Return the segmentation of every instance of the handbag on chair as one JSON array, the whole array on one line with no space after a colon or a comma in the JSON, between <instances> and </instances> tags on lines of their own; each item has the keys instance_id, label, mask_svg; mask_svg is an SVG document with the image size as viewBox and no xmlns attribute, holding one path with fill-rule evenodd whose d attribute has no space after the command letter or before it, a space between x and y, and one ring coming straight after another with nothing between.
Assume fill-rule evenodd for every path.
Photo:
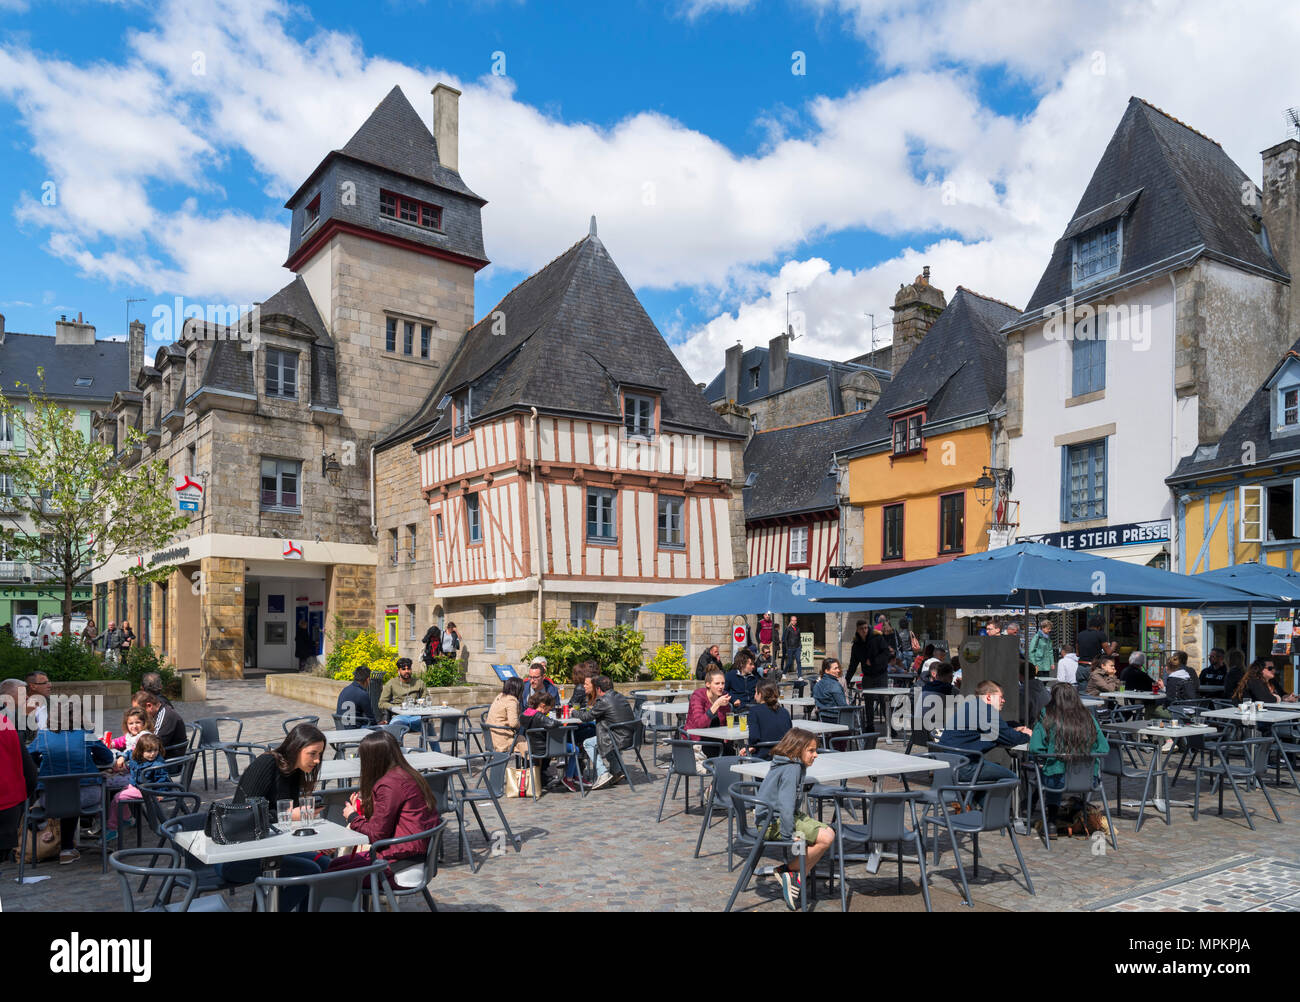
<instances>
[{"instance_id":1,"label":"handbag on chair","mask_svg":"<svg viewBox=\"0 0 1300 1002\"><path fill-rule=\"evenodd\" d=\"M536 790L540 793L542 789L540 773L540 767L536 766L529 768L507 766L505 773L505 798L527 798Z\"/></svg>"}]
</instances>

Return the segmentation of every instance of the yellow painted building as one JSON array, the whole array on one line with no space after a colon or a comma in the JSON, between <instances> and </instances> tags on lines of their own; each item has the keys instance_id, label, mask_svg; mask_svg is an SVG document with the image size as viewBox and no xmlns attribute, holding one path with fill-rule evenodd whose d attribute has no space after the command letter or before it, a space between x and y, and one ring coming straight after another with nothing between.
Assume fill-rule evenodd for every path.
<instances>
[{"instance_id":1,"label":"yellow painted building","mask_svg":"<svg viewBox=\"0 0 1300 1002\"><path fill-rule=\"evenodd\" d=\"M987 549L998 497L985 506L977 499L975 485L988 467L999 467L997 412L1005 391L1005 342L999 328L1019 315L1015 308L961 288L911 351L865 419L858 445L837 453L837 460L849 468L850 503L863 511L862 553L849 556L862 567L851 583L862 583ZM954 620L939 609L913 615L917 632L928 639L960 640ZM900 289L895 307L896 314L906 309L918 286ZM900 343L896 320L895 344Z\"/></svg>"},{"instance_id":2,"label":"yellow painted building","mask_svg":"<svg viewBox=\"0 0 1300 1002\"><path fill-rule=\"evenodd\" d=\"M1298 342L1274 369L1259 391L1253 395L1215 446L1202 446L1183 460L1168 481L1175 498L1179 565L1193 574L1253 561L1288 569L1300 569L1300 415L1300 346ZM1191 661L1199 666L1211 647L1240 648L1250 656L1271 654L1275 623L1290 610L1264 607L1251 610L1249 631L1246 610L1208 610L1180 615L1177 638ZM1291 665L1291 655L1281 655L1278 664Z\"/></svg>"}]
</instances>

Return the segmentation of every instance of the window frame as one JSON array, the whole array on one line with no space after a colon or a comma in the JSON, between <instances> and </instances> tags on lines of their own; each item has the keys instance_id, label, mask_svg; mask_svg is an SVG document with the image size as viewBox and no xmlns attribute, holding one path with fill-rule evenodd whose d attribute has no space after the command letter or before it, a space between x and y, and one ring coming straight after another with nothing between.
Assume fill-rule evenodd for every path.
<instances>
[{"instance_id":1,"label":"window frame","mask_svg":"<svg viewBox=\"0 0 1300 1002\"><path fill-rule=\"evenodd\" d=\"M664 627L665 645L676 643L681 645L685 651L689 643L690 631L690 616L664 615Z\"/></svg>"},{"instance_id":2,"label":"window frame","mask_svg":"<svg viewBox=\"0 0 1300 1002\"><path fill-rule=\"evenodd\" d=\"M470 435L471 431L470 423L473 416L472 393L472 387L467 387L453 396L452 403L452 431L453 439L461 439Z\"/></svg>"},{"instance_id":3,"label":"window frame","mask_svg":"<svg viewBox=\"0 0 1300 1002\"><path fill-rule=\"evenodd\" d=\"M787 548L786 561L787 568L807 568L810 564L811 527L805 524L791 527ZM795 544L796 533L801 533L803 542L802 553L802 559L796 559Z\"/></svg>"},{"instance_id":4,"label":"window frame","mask_svg":"<svg viewBox=\"0 0 1300 1002\"><path fill-rule=\"evenodd\" d=\"M386 321L385 352L396 354L397 346L397 318L390 316L385 319Z\"/></svg>"},{"instance_id":5,"label":"window frame","mask_svg":"<svg viewBox=\"0 0 1300 1002\"><path fill-rule=\"evenodd\" d=\"M589 622L595 628L599 607L599 602L578 601L570 601L570 629L586 629ZM577 607L590 608L592 613L591 617L585 617L579 620L576 614Z\"/></svg>"},{"instance_id":6,"label":"window frame","mask_svg":"<svg viewBox=\"0 0 1300 1002\"><path fill-rule=\"evenodd\" d=\"M1071 397L1077 397L1092 393L1102 392L1106 389L1107 339L1105 313L1095 313L1093 317L1078 321L1075 325L1071 342ZM1084 338L1079 336L1079 330L1090 322L1093 326L1092 337Z\"/></svg>"},{"instance_id":7,"label":"window frame","mask_svg":"<svg viewBox=\"0 0 1300 1002\"><path fill-rule=\"evenodd\" d=\"M433 324L421 324L420 325L420 358L425 359L429 358L431 349Z\"/></svg>"},{"instance_id":8,"label":"window frame","mask_svg":"<svg viewBox=\"0 0 1300 1002\"><path fill-rule=\"evenodd\" d=\"M684 495L659 494L656 501L656 536L658 548L679 551L686 549L686 532L685 528L686 510ZM664 527L665 505L676 508L676 525L678 540L672 541L672 511L669 512L669 538L665 539Z\"/></svg>"},{"instance_id":9,"label":"window frame","mask_svg":"<svg viewBox=\"0 0 1300 1002\"><path fill-rule=\"evenodd\" d=\"M389 189L381 189L379 195L379 215L384 218L436 232L443 232L443 210L441 206L400 194ZM385 211L390 201L392 206L392 212Z\"/></svg>"},{"instance_id":10,"label":"window frame","mask_svg":"<svg viewBox=\"0 0 1300 1002\"><path fill-rule=\"evenodd\" d=\"M1283 386L1278 386L1276 390L1276 412L1275 433L1289 433L1300 429L1300 384L1292 383ZM1285 397L1289 394L1296 394L1296 403L1291 409L1296 413L1296 419L1289 422L1286 419L1287 406Z\"/></svg>"},{"instance_id":11,"label":"window frame","mask_svg":"<svg viewBox=\"0 0 1300 1002\"><path fill-rule=\"evenodd\" d=\"M497 648L497 605L493 603L486 603L481 608L484 630L483 648L485 652L495 652Z\"/></svg>"},{"instance_id":12,"label":"window frame","mask_svg":"<svg viewBox=\"0 0 1300 1002\"><path fill-rule=\"evenodd\" d=\"M748 373L750 377L750 384L749 389L754 390L758 390L761 382L761 366L754 366L749 368Z\"/></svg>"},{"instance_id":13,"label":"window frame","mask_svg":"<svg viewBox=\"0 0 1300 1002\"><path fill-rule=\"evenodd\" d=\"M897 415L891 419L891 455L895 457L917 454L924 451L924 430L926 410L917 410Z\"/></svg>"},{"instance_id":14,"label":"window frame","mask_svg":"<svg viewBox=\"0 0 1300 1002\"><path fill-rule=\"evenodd\" d=\"M408 545L407 550L409 562L414 563L417 558L417 541L418 523L408 523L406 527L408 531Z\"/></svg>"},{"instance_id":15,"label":"window frame","mask_svg":"<svg viewBox=\"0 0 1300 1002\"><path fill-rule=\"evenodd\" d=\"M939 495L939 515L938 554L943 555L965 553L965 506L966 492L960 491L944 493ZM945 546L945 503L954 499L959 501L958 522L955 542Z\"/></svg>"},{"instance_id":16,"label":"window frame","mask_svg":"<svg viewBox=\"0 0 1300 1002\"><path fill-rule=\"evenodd\" d=\"M1108 517L1108 496L1110 479L1108 474L1109 452L1108 437L1062 446L1061 487L1061 523L1085 522ZM1095 501L1089 501L1086 512L1076 516L1073 494L1072 456L1085 449L1092 450L1100 446L1100 466L1094 461L1094 454L1089 453L1088 491L1090 495L1096 494L1099 468L1101 489L1100 511L1094 511Z\"/></svg>"},{"instance_id":17,"label":"window frame","mask_svg":"<svg viewBox=\"0 0 1300 1002\"><path fill-rule=\"evenodd\" d=\"M318 191L315 196L304 206L304 224L301 232L305 233L318 223L320 216L321 195Z\"/></svg>"},{"instance_id":18,"label":"window frame","mask_svg":"<svg viewBox=\"0 0 1300 1002\"><path fill-rule=\"evenodd\" d=\"M298 387L299 353L288 349L267 347L264 353L264 391L266 396L295 401L299 399ZM291 393L284 392L285 384L285 373L292 368L293 380ZM273 355L279 359L275 366L276 372L276 390L271 389L271 371L273 364ZM292 366L287 366L286 361L292 358Z\"/></svg>"},{"instance_id":19,"label":"window frame","mask_svg":"<svg viewBox=\"0 0 1300 1002\"><path fill-rule=\"evenodd\" d=\"M436 536L437 540L444 540L444 532L443 517L441 512L434 512L434 521Z\"/></svg>"},{"instance_id":20,"label":"window frame","mask_svg":"<svg viewBox=\"0 0 1300 1002\"><path fill-rule=\"evenodd\" d=\"M904 501L882 506L882 562L903 560L905 556L905 516ZM890 536L890 513L896 510L898 514L898 525L897 529L898 545L897 552L891 555L889 546Z\"/></svg>"},{"instance_id":21,"label":"window frame","mask_svg":"<svg viewBox=\"0 0 1300 1002\"><path fill-rule=\"evenodd\" d=\"M303 496L302 469L303 465L302 461L273 456L261 456L259 466L259 492L260 510L265 511L292 514L301 514ZM267 505L264 498L265 490L263 480L266 476L265 466L268 462L276 464L275 476L276 482L276 503ZM288 467L293 467L293 475L295 479L297 504L293 506L282 504L285 493L283 485L284 477Z\"/></svg>"},{"instance_id":22,"label":"window frame","mask_svg":"<svg viewBox=\"0 0 1300 1002\"><path fill-rule=\"evenodd\" d=\"M623 429L626 437L648 440L653 440L657 430L657 420L658 398L650 394L631 391L625 391L623 395ZM641 404L648 405L644 426L641 419ZM628 409L635 402L638 412L633 416Z\"/></svg>"},{"instance_id":23,"label":"window frame","mask_svg":"<svg viewBox=\"0 0 1300 1002\"><path fill-rule=\"evenodd\" d=\"M619 538L619 519L618 490L609 487L589 486L585 497L584 520L586 531L585 542L590 545L617 545ZM602 524L607 524L612 531L611 535L600 535L592 533L593 523L591 519L593 498L597 503L595 527L600 528ZM600 503L603 499L609 501L608 519L603 522L601 518Z\"/></svg>"},{"instance_id":24,"label":"window frame","mask_svg":"<svg viewBox=\"0 0 1300 1002\"><path fill-rule=\"evenodd\" d=\"M390 549L390 564L396 567L400 561L399 534L398 529L394 527L388 530L391 544Z\"/></svg>"},{"instance_id":25,"label":"window frame","mask_svg":"<svg viewBox=\"0 0 1300 1002\"><path fill-rule=\"evenodd\" d=\"M414 351L414 342L416 325L414 321L407 320L403 321L402 354L408 357L413 357Z\"/></svg>"},{"instance_id":26,"label":"window frame","mask_svg":"<svg viewBox=\"0 0 1300 1002\"><path fill-rule=\"evenodd\" d=\"M1112 278L1120 273L1123 251L1123 218L1117 219L1100 224L1074 238L1071 245L1071 269L1072 291ZM1113 227L1115 231L1114 264L1085 276L1080 273L1084 264L1083 249L1093 239L1101 239ZM1095 256L1104 257L1107 251Z\"/></svg>"},{"instance_id":27,"label":"window frame","mask_svg":"<svg viewBox=\"0 0 1300 1002\"><path fill-rule=\"evenodd\" d=\"M481 501L478 492L470 492L465 495L466 529L466 546L483 545L484 537L482 522ZM473 537L477 528L478 538Z\"/></svg>"}]
</instances>

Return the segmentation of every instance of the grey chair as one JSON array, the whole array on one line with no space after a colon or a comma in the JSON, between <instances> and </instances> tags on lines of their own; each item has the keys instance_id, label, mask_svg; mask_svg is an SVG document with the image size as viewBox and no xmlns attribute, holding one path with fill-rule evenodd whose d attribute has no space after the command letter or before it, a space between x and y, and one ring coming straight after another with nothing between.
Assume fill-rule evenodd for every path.
<instances>
[{"instance_id":1,"label":"grey chair","mask_svg":"<svg viewBox=\"0 0 1300 1002\"><path fill-rule=\"evenodd\" d=\"M1122 784L1124 780L1129 779L1145 781L1150 771L1151 763L1146 761L1146 756L1153 753L1152 749L1118 732L1108 731L1106 735L1109 743L1109 750L1102 759L1101 770L1103 775L1112 777L1115 781L1116 804L1115 817L1122 817ZM1130 762L1147 763L1134 766L1125 764L1126 759ZM1177 780L1176 774L1174 780L1165 785L1172 786ZM1189 742L1197 739L1188 738Z\"/></svg>"},{"instance_id":2,"label":"grey chair","mask_svg":"<svg viewBox=\"0 0 1300 1002\"><path fill-rule=\"evenodd\" d=\"M1044 843L1047 850L1052 849L1046 810L1046 791L1059 792L1063 798L1067 796L1080 796L1086 808L1091 803L1093 794L1099 794L1102 809L1106 817L1113 848L1117 849L1115 826L1111 817L1100 777L1100 769L1110 752L1065 759L1066 767L1063 786L1059 791L1043 784L1042 767L1048 759L1057 757L1039 753L1027 757L1033 769L1032 775L1030 812L1032 813L1032 795L1037 794ZM1146 778L1148 787L1153 775L1148 771ZM1168 778L1162 773L1159 778L1163 784ZM1147 791L1144 787L1144 799Z\"/></svg>"},{"instance_id":3,"label":"grey chair","mask_svg":"<svg viewBox=\"0 0 1300 1002\"><path fill-rule=\"evenodd\" d=\"M229 776L232 783L238 784L243 771L257 758L271 749L274 745L252 742L228 742L221 750L226 758Z\"/></svg>"},{"instance_id":4,"label":"grey chair","mask_svg":"<svg viewBox=\"0 0 1300 1002\"><path fill-rule=\"evenodd\" d=\"M371 844L371 853L378 854L382 849L424 839L429 840L424 860L408 863L401 861L394 868L395 882L387 882L393 896L398 900L408 896L421 895L432 913L438 910L435 901L428 889L428 883L437 876L439 854L443 835L448 821L443 817L433 829L402 837L380 840Z\"/></svg>"},{"instance_id":5,"label":"grey chair","mask_svg":"<svg viewBox=\"0 0 1300 1002\"><path fill-rule=\"evenodd\" d=\"M577 761L579 753L575 745L571 752L568 728L544 726L530 729L525 732L527 743L527 767L530 769L536 765L541 776L541 762L557 759L566 763L571 758ZM577 770L577 779L582 797L586 795L587 790L580 766ZM539 797L541 792L537 789L537 784L533 784L532 796L535 802Z\"/></svg>"},{"instance_id":6,"label":"grey chair","mask_svg":"<svg viewBox=\"0 0 1300 1002\"><path fill-rule=\"evenodd\" d=\"M523 840L514 834L500 806L505 790L505 770L513 755L507 752L463 756L470 776L474 777L474 768L478 766L478 773L472 786L462 774L456 774L465 787L461 792L453 795L452 803L460 812L463 850L468 852L468 841L465 837L463 807L467 804L475 816L485 840L491 842L478 810L479 803L492 803L501 822L507 837L517 853L521 851ZM476 873L482 862L476 864L470 854L471 871Z\"/></svg>"},{"instance_id":7,"label":"grey chair","mask_svg":"<svg viewBox=\"0 0 1300 1002\"><path fill-rule=\"evenodd\" d=\"M194 870L181 866L181 853L174 848L158 847L157 848L120 850L109 857L109 865L118 874L122 889L123 912L229 912L230 908L224 898L218 895L202 897L197 896L202 888ZM151 901L144 907L137 909L130 878L134 876L161 878L161 885ZM181 901L175 903L171 900L178 884L185 890ZM132 864L128 860L148 858L151 862L146 866ZM169 865L157 866L159 857L166 858Z\"/></svg>"},{"instance_id":8,"label":"grey chair","mask_svg":"<svg viewBox=\"0 0 1300 1002\"><path fill-rule=\"evenodd\" d=\"M499 740L508 740L507 747L513 749L516 745L520 736L517 729L501 725L489 724L486 720L487 710L480 714L481 743L487 752L495 754L494 737ZM502 754L513 754L508 751Z\"/></svg>"},{"instance_id":9,"label":"grey chair","mask_svg":"<svg viewBox=\"0 0 1300 1002\"><path fill-rule=\"evenodd\" d=\"M615 775L622 774L626 780L630 791L635 792L635 786L626 767L623 754L624 751L633 751L644 772L648 778L649 771L641 755L644 736L644 723L637 718L630 721L605 724L613 739L611 752L614 762L606 762ZM619 748L620 736L625 732L629 734L629 744L627 748ZM597 745L597 754L600 753L598 740Z\"/></svg>"},{"instance_id":10,"label":"grey chair","mask_svg":"<svg viewBox=\"0 0 1300 1002\"><path fill-rule=\"evenodd\" d=\"M796 850L795 839L768 839L766 833L772 819L772 810L757 797L757 783L735 783L731 791L735 828L730 849L731 853L744 852L745 858L740 870L740 875L723 911L730 912L738 895L746 889L756 870L759 859L765 854L779 853L783 861ZM800 852L798 856L800 885L803 890L800 895L800 910L806 912L809 893L806 868L806 855ZM751 811L754 817L751 824Z\"/></svg>"},{"instance_id":11,"label":"grey chair","mask_svg":"<svg viewBox=\"0 0 1300 1002\"><path fill-rule=\"evenodd\" d=\"M1223 814L1224 784L1230 784L1244 817L1252 831L1256 829L1242 795L1241 783L1245 784L1247 792L1257 786L1263 794L1278 824L1283 823L1265 783L1269 766L1269 755L1276 747L1276 739L1272 735L1236 741L1221 740L1213 749L1219 761L1216 765L1196 765L1193 821L1198 819L1202 777L1207 776L1218 781L1219 816ZM1231 755L1239 755L1246 764L1237 765L1230 762Z\"/></svg>"},{"instance_id":12,"label":"grey chair","mask_svg":"<svg viewBox=\"0 0 1300 1002\"><path fill-rule=\"evenodd\" d=\"M668 742L670 758L657 819L657 823L662 821L662 814L668 795L669 786L674 785L673 796L674 800L684 778L686 782L686 793L684 813L689 813L690 796L689 785L691 778L699 779L699 798L702 806L704 802L703 793L705 779L709 778L709 772L701 770L693 749L697 744L701 745L707 757L711 750L721 755L722 745L715 742L699 742L691 740L674 739Z\"/></svg>"},{"instance_id":13,"label":"grey chair","mask_svg":"<svg viewBox=\"0 0 1300 1002\"><path fill-rule=\"evenodd\" d=\"M1281 786L1280 773L1284 766L1287 770L1293 786L1300 790L1291 762L1292 757L1300 754L1300 722L1276 723L1269 729L1276 742L1274 758L1275 785Z\"/></svg>"},{"instance_id":14,"label":"grey chair","mask_svg":"<svg viewBox=\"0 0 1300 1002\"><path fill-rule=\"evenodd\" d=\"M957 783L937 787L937 807L927 812L923 823L947 830L960 878L966 905L974 907L960 854L959 833L971 836L973 844L973 877L978 880L979 834L999 831L1009 836L1030 895L1035 894L1013 826L1012 801L1020 782L1015 776L987 783ZM945 805L951 795L957 801L964 799L970 806L960 814L950 814ZM940 844L937 836L933 841L933 861L937 866L940 853ZM974 807L975 798L979 798L979 808Z\"/></svg>"},{"instance_id":15,"label":"grey chair","mask_svg":"<svg viewBox=\"0 0 1300 1002\"><path fill-rule=\"evenodd\" d=\"M376 900L382 891L391 911L397 911L397 905L391 889L383 876L389 864L386 859L365 866L292 877L257 877L252 883L260 911L268 911L272 889L307 888L308 892L306 912L363 912L366 897L363 891L369 882L370 900Z\"/></svg>"},{"instance_id":16,"label":"grey chair","mask_svg":"<svg viewBox=\"0 0 1300 1002\"><path fill-rule=\"evenodd\" d=\"M306 715L286 719L282 721L283 734L288 735L294 726L301 724L308 724L315 726L319 726L319 716Z\"/></svg>"},{"instance_id":17,"label":"grey chair","mask_svg":"<svg viewBox=\"0 0 1300 1002\"><path fill-rule=\"evenodd\" d=\"M741 756L720 756L706 760L704 766L712 780L694 854L695 858L699 857L704 836L711 824L714 813L720 809L725 812L727 820L728 872L734 869L734 855L731 851L734 828L733 805L730 794L732 789L742 778L732 770L737 765L754 760ZM686 801L689 805L689 789Z\"/></svg>"},{"instance_id":18,"label":"grey chair","mask_svg":"<svg viewBox=\"0 0 1300 1002\"><path fill-rule=\"evenodd\" d=\"M897 845L898 873L898 891L902 893L903 851L905 846L914 846L919 867L921 891L927 912L932 911L928 887L923 830L916 811L917 804L926 802L922 791L879 793L870 793L862 791L836 791L832 798L835 803L834 827L837 834L835 855L838 868L842 911L847 911L848 896L845 869L845 862L866 862L872 857L871 844ZM853 802L859 803L865 819L864 825L843 822L843 809Z\"/></svg>"},{"instance_id":19,"label":"grey chair","mask_svg":"<svg viewBox=\"0 0 1300 1002\"><path fill-rule=\"evenodd\" d=\"M29 832L34 840L36 827L46 821L56 824L64 819L78 819L85 814L98 814L100 831L101 872L106 873L108 850L105 775L99 772L43 776L39 780L42 793L39 804L29 802L25 806L22 820L18 883L22 884L25 871L28 839ZM87 787L99 787L99 805L89 810L83 809L81 799L84 780ZM37 866L37 853L33 852L32 868Z\"/></svg>"},{"instance_id":20,"label":"grey chair","mask_svg":"<svg viewBox=\"0 0 1300 1002\"><path fill-rule=\"evenodd\" d=\"M481 732L474 726L473 721L477 719L481 720L484 713L490 708L490 704L475 704L466 708L464 717L459 718L462 731L461 741L467 754L471 752L471 742L477 746L479 754L488 751L482 740Z\"/></svg>"},{"instance_id":21,"label":"grey chair","mask_svg":"<svg viewBox=\"0 0 1300 1002\"><path fill-rule=\"evenodd\" d=\"M649 719L646 726L651 736L652 750L652 761L660 761L658 746L662 739L666 745L672 741L679 732L676 714L669 714L656 711L653 704L648 707Z\"/></svg>"},{"instance_id":22,"label":"grey chair","mask_svg":"<svg viewBox=\"0 0 1300 1002\"><path fill-rule=\"evenodd\" d=\"M439 750L454 757L457 756L460 738L460 716L424 716L421 721L420 744L422 749L428 750L433 743L438 744Z\"/></svg>"},{"instance_id":23,"label":"grey chair","mask_svg":"<svg viewBox=\"0 0 1300 1002\"><path fill-rule=\"evenodd\" d=\"M195 725L199 733L198 742L195 749L201 761L203 770L203 789L208 790L208 756L212 757L212 776L214 788L218 781L217 765L219 761L218 756L228 743L238 743L242 737L243 721L233 717L209 717L196 720ZM233 737L222 733L222 724L227 725L226 730L229 731L232 724L234 730Z\"/></svg>"}]
</instances>

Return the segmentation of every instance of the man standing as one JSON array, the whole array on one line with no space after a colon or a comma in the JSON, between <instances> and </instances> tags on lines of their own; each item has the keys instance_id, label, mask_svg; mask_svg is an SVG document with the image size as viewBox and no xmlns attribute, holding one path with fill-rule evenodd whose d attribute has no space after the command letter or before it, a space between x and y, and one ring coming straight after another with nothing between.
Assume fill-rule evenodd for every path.
<instances>
[{"instance_id":1,"label":"man standing","mask_svg":"<svg viewBox=\"0 0 1300 1002\"><path fill-rule=\"evenodd\" d=\"M1077 639L1077 646L1078 656L1081 664L1091 665L1104 654L1109 654L1113 653L1108 637L1102 628L1103 622L1100 617L1094 616L1088 619L1087 629L1079 632Z\"/></svg>"},{"instance_id":2,"label":"man standing","mask_svg":"<svg viewBox=\"0 0 1300 1002\"><path fill-rule=\"evenodd\" d=\"M1039 629L1032 640L1028 654L1028 660L1032 663L1039 674L1048 674L1052 671L1054 664L1054 649L1051 637L1052 625L1050 618L1042 618L1039 622Z\"/></svg>"},{"instance_id":3,"label":"man standing","mask_svg":"<svg viewBox=\"0 0 1300 1002\"><path fill-rule=\"evenodd\" d=\"M341 717L348 727L364 727L374 724L374 712L370 700L369 687L370 669L363 665L354 669L352 681L340 692L336 706L336 715Z\"/></svg>"},{"instance_id":4,"label":"man standing","mask_svg":"<svg viewBox=\"0 0 1300 1002\"><path fill-rule=\"evenodd\" d=\"M97 640L102 640L104 647L104 656L106 664L116 667L120 661L120 653L123 637L122 631L118 629L115 621L110 621L106 630Z\"/></svg>"},{"instance_id":5,"label":"man standing","mask_svg":"<svg viewBox=\"0 0 1300 1002\"><path fill-rule=\"evenodd\" d=\"M521 707L528 707L530 697L533 692L543 688L552 697L553 705L558 706L560 701L558 688L551 679L545 676L547 665L545 657L538 656L533 659L529 666L520 703Z\"/></svg>"},{"instance_id":6,"label":"man standing","mask_svg":"<svg viewBox=\"0 0 1300 1002\"><path fill-rule=\"evenodd\" d=\"M727 693L743 710L754 702L759 679L755 671L755 663L753 657L746 651L742 650L737 655L732 668L725 676Z\"/></svg>"},{"instance_id":7,"label":"man standing","mask_svg":"<svg viewBox=\"0 0 1300 1002\"><path fill-rule=\"evenodd\" d=\"M592 706L578 711L579 719L595 723L597 734L582 743L589 761L594 763L596 777L591 789L597 789L618 781L619 776L612 775L609 769L609 761L615 748L622 750L631 748L634 737L632 728L624 727L615 732L610 729L610 725L629 723L635 719L631 705L625 697L614 689L614 684L608 676L600 675L592 681L598 696Z\"/></svg>"},{"instance_id":8,"label":"man standing","mask_svg":"<svg viewBox=\"0 0 1300 1002\"><path fill-rule=\"evenodd\" d=\"M390 715L390 722L405 724L409 730L421 730L421 717L417 715L399 715L397 710L406 698L415 699L423 698L426 693L426 688L422 679L413 679L412 659L402 658L397 661L398 674L386 682L381 692L379 709Z\"/></svg>"},{"instance_id":9,"label":"man standing","mask_svg":"<svg viewBox=\"0 0 1300 1002\"><path fill-rule=\"evenodd\" d=\"M864 667L862 684L863 688L883 687L887 684L889 660L893 657L895 648L893 628L886 614L878 614L877 619L877 629L868 636L869 667Z\"/></svg>"},{"instance_id":10,"label":"man standing","mask_svg":"<svg viewBox=\"0 0 1300 1002\"><path fill-rule=\"evenodd\" d=\"M720 660L720 651L718 645L712 645L705 651L701 655L697 662L694 678L698 681L704 681L709 671L716 669L720 671L722 667Z\"/></svg>"},{"instance_id":11,"label":"man standing","mask_svg":"<svg viewBox=\"0 0 1300 1002\"><path fill-rule=\"evenodd\" d=\"M298 662L298 669L300 673L305 671L310 661L316 657L316 644L308 624L306 617L299 617L295 633L295 657Z\"/></svg>"},{"instance_id":12,"label":"man standing","mask_svg":"<svg viewBox=\"0 0 1300 1002\"><path fill-rule=\"evenodd\" d=\"M802 676L801 648L800 639L797 627L797 616L791 615L787 621L787 625L782 637L782 670L787 673L796 670L798 675Z\"/></svg>"},{"instance_id":13,"label":"man standing","mask_svg":"<svg viewBox=\"0 0 1300 1002\"><path fill-rule=\"evenodd\" d=\"M846 677L846 684L851 684L854 676L861 667L865 675L870 662L870 629L868 621L859 619L856 624L856 630L851 649L850 663Z\"/></svg>"}]
</instances>

